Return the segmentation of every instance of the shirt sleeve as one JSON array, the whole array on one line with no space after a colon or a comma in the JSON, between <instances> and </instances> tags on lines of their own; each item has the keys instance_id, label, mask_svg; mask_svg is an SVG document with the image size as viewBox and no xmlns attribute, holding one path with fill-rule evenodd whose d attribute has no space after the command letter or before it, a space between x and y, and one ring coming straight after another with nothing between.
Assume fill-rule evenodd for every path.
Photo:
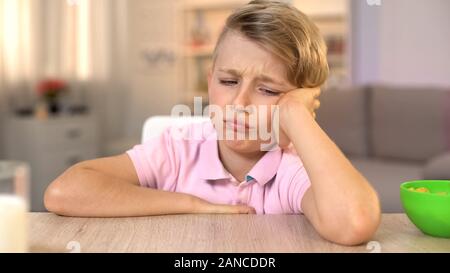
<instances>
[{"instance_id":1,"label":"shirt sleeve","mask_svg":"<svg viewBox=\"0 0 450 273\"><path fill-rule=\"evenodd\" d=\"M296 214L304 213L303 212L301 205L304 195L311 185L309 177L301 161L296 154L294 155L290 155L289 164L287 164L280 170L282 174L279 183L279 193L283 210L283 213Z\"/></svg>"},{"instance_id":2,"label":"shirt sleeve","mask_svg":"<svg viewBox=\"0 0 450 273\"><path fill-rule=\"evenodd\" d=\"M141 186L169 191L173 191L175 190L179 169L179 160L176 153L175 140L172 138L170 128L163 132L160 136L150 139L144 143L136 146L129 150L127 152L135 168Z\"/></svg>"},{"instance_id":3,"label":"shirt sleeve","mask_svg":"<svg viewBox=\"0 0 450 273\"><path fill-rule=\"evenodd\" d=\"M301 168L297 169L297 170L292 177L291 181L289 184L287 193L288 197L289 206L292 212L296 214L303 213L301 205L304 195L311 185L310 180L305 169L302 165Z\"/></svg>"}]
</instances>

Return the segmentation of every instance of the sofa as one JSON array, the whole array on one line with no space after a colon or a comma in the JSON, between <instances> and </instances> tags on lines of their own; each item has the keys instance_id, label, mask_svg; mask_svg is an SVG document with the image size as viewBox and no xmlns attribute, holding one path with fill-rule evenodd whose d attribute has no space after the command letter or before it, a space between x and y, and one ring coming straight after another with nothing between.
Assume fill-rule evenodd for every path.
<instances>
[{"instance_id":1,"label":"sofa","mask_svg":"<svg viewBox=\"0 0 450 273\"><path fill-rule=\"evenodd\" d=\"M450 179L450 88L426 87L414 87L379 85L324 89L321 98L321 107L317 113L317 120L323 129L348 157L356 168L365 176L377 191L379 195L383 212L395 213L403 211L400 199L399 187L402 182L419 179Z\"/></svg>"}]
</instances>

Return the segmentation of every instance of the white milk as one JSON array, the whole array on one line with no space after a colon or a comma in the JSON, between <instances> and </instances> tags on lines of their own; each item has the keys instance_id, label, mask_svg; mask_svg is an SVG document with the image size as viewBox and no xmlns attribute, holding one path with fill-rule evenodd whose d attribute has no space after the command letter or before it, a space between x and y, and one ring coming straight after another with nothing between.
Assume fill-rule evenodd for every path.
<instances>
[{"instance_id":1,"label":"white milk","mask_svg":"<svg viewBox=\"0 0 450 273\"><path fill-rule=\"evenodd\" d=\"M19 196L0 194L0 253L11 252L27 252L27 206L25 200Z\"/></svg>"}]
</instances>

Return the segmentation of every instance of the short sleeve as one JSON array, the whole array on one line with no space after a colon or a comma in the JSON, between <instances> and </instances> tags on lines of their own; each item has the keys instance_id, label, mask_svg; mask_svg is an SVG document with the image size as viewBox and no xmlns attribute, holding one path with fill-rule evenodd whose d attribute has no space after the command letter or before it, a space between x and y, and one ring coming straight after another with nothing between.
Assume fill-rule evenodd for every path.
<instances>
[{"instance_id":1,"label":"short sleeve","mask_svg":"<svg viewBox=\"0 0 450 273\"><path fill-rule=\"evenodd\" d=\"M279 189L278 189L280 201L284 213L293 214L298 214L303 213L301 206L302 198L303 200L304 195L311 185L309 177L301 161L296 154L290 154L288 155L283 155L288 159L284 158L281 164L284 165L279 169L278 180L279 178L278 185Z\"/></svg>"},{"instance_id":2,"label":"short sleeve","mask_svg":"<svg viewBox=\"0 0 450 273\"><path fill-rule=\"evenodd\" d=\"M301 203L306 192L311 185L310 180L304 167L302 166L297 169L289 183L287 192L288 198L289 206L292 212L296 214L303 213L301 206Z\"/></svg>"},{"instance_id":3,"label":"short sleeve","mask_svg":"<svg viewBox=\"0 0 450 273\"><path fill-rule=\"evenodd\" d=\"M170 128L163 132L160 136L150 139L144 143L136 146L129 150L127 152L135 168L141 186L146 187L170 191L174 191L176 185L179 169L179 158L177 157L175 143L177 141L172 138Z\"/></svg>"}]
</instances>

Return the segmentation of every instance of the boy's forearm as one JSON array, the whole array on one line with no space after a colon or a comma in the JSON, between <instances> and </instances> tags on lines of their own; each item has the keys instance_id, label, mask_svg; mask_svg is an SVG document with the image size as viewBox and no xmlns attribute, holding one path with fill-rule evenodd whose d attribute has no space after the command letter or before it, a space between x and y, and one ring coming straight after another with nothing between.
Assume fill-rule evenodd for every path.
<instances>
[{"instance_id":1,"label":"boy's forearm","mask_svg":"<svg viewBox=\"0 0 450 273\"><path fill-rule=\"evenodd\" d=\"M376 194L366 180L353 166L340 150L319 126L311 115L306 109L298 108L295 113L291 113L292 120L288 121L292 125L285 129L286 133L295 147L311 180L312 188L316 202L318 211L321 215L323 219L338 223L345 223L347 217L359 216L364 211L370 215L376 217L379 212L379 206Z\"/></svg>"},{"instance_id":2,"label":"boy's forearm","mask_svg":"<svg viewBox=\"0 0 450 273\"><path fill-rule=\"evenodd\" d=\"M58 178L48 189L46 195L46 205L48 209L58 214L69 216L92 217L123 217L190 213L203 212L207 202L191 195L180 193L170 192L141 187L104 174L94 170L85 169L67 173Z\"/></svg>"},{"instance_id":3,"label":"boy's forearm","mask_svg":"<svg viewBox=\"0 0 450 273\"><path fill-rule=\"evenodd\" d=\"M344 178L362 178L348 160L334 143L319 126L311 115L305 109L298 109L290 126L286 130L287 135L292 142L308 173L311 179L319 181L328 180L334 180ZM340 182L345 184L345 181Z\"/></svg>"}]
</instances>

